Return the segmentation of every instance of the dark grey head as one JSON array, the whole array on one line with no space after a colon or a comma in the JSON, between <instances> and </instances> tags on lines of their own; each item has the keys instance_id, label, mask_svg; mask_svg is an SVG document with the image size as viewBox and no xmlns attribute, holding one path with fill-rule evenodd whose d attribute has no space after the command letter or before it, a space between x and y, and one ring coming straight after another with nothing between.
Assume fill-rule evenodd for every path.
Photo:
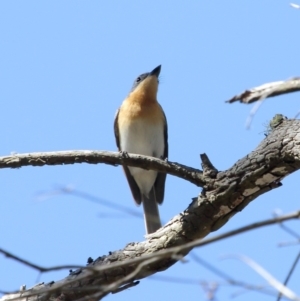
<instances>
[{"instance_id":1,"label":"dark grey head","mask_svg":"<svg viewBox=\"0 0 300 301\"><path fill-rule=\"evenodd\" d=\"M161 69L161 65L158 66L150 72L144 73L138 76L135 80L132 87L131 92L136 89L136 87L148 77L153 76L155 76L157 78L157 82Z\"/></svg>"}]
</instances>

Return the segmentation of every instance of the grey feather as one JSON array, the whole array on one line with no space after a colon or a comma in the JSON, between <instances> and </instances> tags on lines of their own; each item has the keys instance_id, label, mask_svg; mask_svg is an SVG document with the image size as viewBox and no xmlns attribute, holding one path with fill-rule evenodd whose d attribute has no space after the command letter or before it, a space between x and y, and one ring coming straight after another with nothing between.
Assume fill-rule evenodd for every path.
<instances>
[{"instance_id":1,"label":"grey feather","mask_svg":"<svg viewBox=\"0 0 300 301\"><path fill-rule=\"evenodd\" d=\"M148 197L144 195L142 195L143 201L142 201L144 212L144 217L147 234L149 234L154 232L161 228L161 224L158 207L155 196L155 190L152 188L150 192Z\"/></svg>"}]
</instances>

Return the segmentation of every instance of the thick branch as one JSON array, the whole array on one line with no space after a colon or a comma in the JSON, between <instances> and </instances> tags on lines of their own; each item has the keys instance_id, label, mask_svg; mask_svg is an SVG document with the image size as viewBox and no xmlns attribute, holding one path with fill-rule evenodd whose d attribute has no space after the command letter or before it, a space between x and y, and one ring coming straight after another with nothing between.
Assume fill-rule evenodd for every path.
<instances>
[{"instance_id":1,"label":"thick branch","mask_svg":"<svg viewBox=\"0 0 300 301\"><path fill-rule=\"evenodd\" d=\"M238 101L242 103L248 104L264 98L272 97L293 92L300 91L300 78L296 77L285 81L280 81L268 83L245 91L240 94L236 95L230 99L225 102L232 103Z\"/></svg>"},{"instance_id":2,"label":"thick branch","mask_svg":"<svg viewBox=\"0 0 300 301\"><path fill-rule=\"evenodd\" d=\"M116 152L83 150L81 151L68 151L46 152L37 153L15 154L13 155L0 157L0 168L18 168L26 166L62 165L80 163L85 163L94 164L103 163L111 165L122 165L138 167L164 172L184 179L200 187L204 185L204 181L201 170L192 168L184 165L173 162L161 160L157 158L133 154Z\"/></svg>"},{"instance_id":3,"label":"thick branch","mask_svg":"<svg viewBox=\"0 0 300 301\"><path fill-rule=\"evenodd\" d=\"M92 300L97 300L109 293L117 290L120 286L130 284L135 280L143 278L168 268L180 259L192 249L196 240L202 238L221 227L238 212L244 209L248 204L259 196L273 189L281 186L282 179L300 168L300 121L282 119L273 124L268 135L254 151L238 161L229 169L215 174L206 176L204 190L193 201L184 212L176 216L163 227L156 232L148 236L146 241L135 243L130 243L122 250L100 257L88 266L98 270L81 269L72 273L69 277L54 284L43 285L29 291L23 292L23 297L29 300L50 300L60 298L71 300L77 300L81 298ZM171 248L176 247L185 245L185 251L169 252ZM165 249L163 256L157 252ZM31 297L30 294L40 294ZM44 290L50 287L50 291Z\"/></svg>"}]
</instances>

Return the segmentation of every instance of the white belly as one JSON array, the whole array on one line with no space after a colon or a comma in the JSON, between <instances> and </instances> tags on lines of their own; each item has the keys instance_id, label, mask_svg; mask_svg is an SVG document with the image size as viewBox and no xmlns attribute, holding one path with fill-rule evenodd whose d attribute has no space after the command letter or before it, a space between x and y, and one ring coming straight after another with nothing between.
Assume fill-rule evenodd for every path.
<instances>
[{"instance_id":1,"label":"white belly","mask_svg":"<svg viewBox=\"0 0 300 301\"><path fill-rule=\"evenodd\" d=\"M121 141L120 142L121 150L131 153L145 155L160 158L164 155L164 129L162 124L156 125L149 123L146 124L140 120L137 120L132 123L121 127L120 132ZM140 168L134 167L129 167L129 169L136 182L142 193L147 196L151 189L156 179L157 173L156 171L149 170L145 170Z\"/></svg>"}]
</instances>

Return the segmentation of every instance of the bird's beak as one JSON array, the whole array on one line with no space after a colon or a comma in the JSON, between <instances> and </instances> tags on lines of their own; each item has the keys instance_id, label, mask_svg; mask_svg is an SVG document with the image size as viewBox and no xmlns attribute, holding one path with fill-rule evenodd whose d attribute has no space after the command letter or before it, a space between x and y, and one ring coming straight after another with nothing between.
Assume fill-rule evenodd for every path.
<instances>
[{"instance_id":1,"label":"bird's beak","mask_svg":"<svg viewBox=\"0 0 300 301\"><path fill-rule=\"evenodd\" d=\"M150 72L151 77L153 75L157 77L159 76L161 69L161 65L158 66Z\"/></svg>"}]
</instances>

